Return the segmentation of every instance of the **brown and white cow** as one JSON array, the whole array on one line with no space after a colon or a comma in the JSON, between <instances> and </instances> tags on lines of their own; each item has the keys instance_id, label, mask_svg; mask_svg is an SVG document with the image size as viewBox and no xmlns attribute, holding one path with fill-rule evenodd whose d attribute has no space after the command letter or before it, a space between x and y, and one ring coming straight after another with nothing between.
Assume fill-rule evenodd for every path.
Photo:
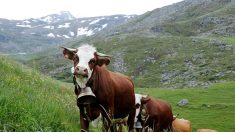
<instances>
[{"instance_id":1,"label":"brown and white cow","mask_svg":"<svg viewBox=\"0 0 235 132\"><path fill-rule=\"evenodd\" d=\"M140 121L143 128L143 131L147 132L149 130L147 129L151 129L155 132L170 131L172 131L172 126L173 116L171 106L165 101L159 99L155 99L151 97L147 96L148 97L142 97L141 102L140 111L138 116L138 120Z\"/></svg>"},{"instance_id":2,"label":"brown and white cow","mask_svg":"<svg viewBox=\"0 0 235 132\"><path fill-rule=\"evenodd\" d=\"M97 100L96 106L105 108L104 109L100 108L99 109L104 117L108 120L108 126L112 125L109 119L108 115L111 115L111 118L117 119L118 118L124 118L128 116L127 124L128 124L129 131L133 131L133 127L135 114L135 103L134 86L132 81L126 76L119 73L112 72L108 70L106 66L110 63L110 57L103 54L98 53L95 48L89 45L84 45L76 49L64 48L63 53L65 58L73 60L74 66L74 74L78 80L78 84L80 88L90 87L95 95ZM88 130L87 123L84 119L80 119L81 121L81 126L83 130Z\"/></svg>"}]
</instances>

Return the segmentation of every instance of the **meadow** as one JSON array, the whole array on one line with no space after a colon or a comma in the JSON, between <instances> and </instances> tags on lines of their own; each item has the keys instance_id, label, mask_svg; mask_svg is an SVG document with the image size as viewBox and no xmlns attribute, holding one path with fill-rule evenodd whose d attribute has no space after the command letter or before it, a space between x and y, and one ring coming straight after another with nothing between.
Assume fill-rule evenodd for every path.
<instances>
[{"instance_id":1,"label":"meadow","mask_svg":"<svg viewBox=\"0 0 235 132\"><path fill-rule=\"evenodd\" d=\"M36 71L8 59L4 57L0 57L0 131L80 131L79 118L79 111L76 105L75 98L73 91L73 84L64 83L54 80ZM156 98L164 99L172 105L174 115L179 114L178 118L183 118L191 121L194 132L199 128L208 128L217 130L219 132L235 132L235 82L228 82L226 83L215 84L205 88L195 88L173 89L151 88L135 88L136 93L147 94ZM188 99L189 103L187 106L181 107L176 104L182 99ZM91 128L91 131L101 131L101 128Z\"/></svg>"}]
</instances>

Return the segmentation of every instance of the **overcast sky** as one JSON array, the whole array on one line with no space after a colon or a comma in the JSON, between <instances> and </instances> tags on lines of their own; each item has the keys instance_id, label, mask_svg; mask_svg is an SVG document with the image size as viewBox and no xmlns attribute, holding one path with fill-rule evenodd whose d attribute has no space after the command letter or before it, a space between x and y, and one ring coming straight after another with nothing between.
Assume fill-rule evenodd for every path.
<instances>
[{"instance_id":1,"label":"overcast sky","mask_svg":"<svg viewBox=\"0 0 235 132\"><path fill-rule=\"evenodd\" d=\"M62 11L69 11L76 17L87 17L100 16L120 14L124 14L128 15L133 14L142 14L148 11L168 5L169 5L183 0L0 0L0 18L14 19L18 19L37 18Z\"/></svg>"}]
</instances>

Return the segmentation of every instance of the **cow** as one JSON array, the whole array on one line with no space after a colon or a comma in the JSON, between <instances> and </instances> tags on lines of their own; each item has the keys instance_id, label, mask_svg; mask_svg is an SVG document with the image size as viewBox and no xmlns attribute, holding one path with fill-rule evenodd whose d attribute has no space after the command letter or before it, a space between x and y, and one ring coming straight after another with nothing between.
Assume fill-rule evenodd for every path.
<instances>
[{"instance_id":1,"label":"cow","mask_svg":"<svg viewBox=\"0 0 235 132\"><path fill-rule=\"evenodd\" d=\"M198 129L197 132L218 132L216 130L208 129Z\"/></svg>"},{"instance_id":2,"label":"cow","mask_svg":"<svg viewBox=\"0 0 235 132\"><path fill-rule=\"evenodd\" d=\"M172 126L173 132L192 132L192 129L191 122L182 118L180 119L178 118L174 118L172 124Z\"/></svg>"},{"instance_id":3,"label":"cow","mask_svg":"<svg viewBox=\"0 0 235 132\"><path fill-rule=\"evenodd\" d=\"M64 57L68 59L73 61L74 66L74 76L80 81L77 81L80 89L85 88L90 88L96 97L97 102L96 100L95 104L99 109L107 124L106 130L112 126L112 119L116 119L128 117L127 123L129 131L133 131L134 120L135 114L135 104L134 85L132 81L125 75L108 70L107 66L110 62L110 57L101 53L97 52L95 48L89 45L84 45L76 49L70 48L61 47L64 49L63 52ZM88 130L88 123L82 118L80 118L81 124L82 129ZM81 111L80 114L84 114Z\"/></svg>"},{"instance_id":4,"label":"cow","mask_svg":"<svg viewBox=\"0 0 235 132\"><path fill-rule=\"evenodd\" d=\"M172 131L172 127L173 117L171 106L165 101L159 99L155 99L152 97L146 96L148 97L142 97L141 100L140 111L138 115L138 120L139 122L140 120L143 131L147 132L149 128L150 129L151 129L155 132ZM142 131L141 129L140 131Z\"/></svg>"}]
</instances>

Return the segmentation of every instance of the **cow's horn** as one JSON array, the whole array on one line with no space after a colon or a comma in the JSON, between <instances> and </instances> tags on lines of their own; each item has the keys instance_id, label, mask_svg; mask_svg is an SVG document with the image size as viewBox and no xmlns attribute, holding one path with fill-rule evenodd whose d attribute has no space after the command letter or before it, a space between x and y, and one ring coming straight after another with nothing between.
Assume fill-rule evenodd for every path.
<instances>
[{"instance_id":1,"label":"cow's horn","mask_svg":"<svg viewBox=\"0 0 235 132\"><path fill-rule=\"evenodd\" d=\"M61 47L62 48L67 50L71 52L77 52L78 49L71 48Z\"/></svg>"},{"instance_id":2,"label":"cow's horn","mask_svg":"<svg viewBox=\"0 0 235 132\"><path fill-rule=\"evenodd\" d=\"M112 56L108 55L98 52L96 52L96 56L97 55L101 57L110 57Z\"/></svg>"}]
</instances>

